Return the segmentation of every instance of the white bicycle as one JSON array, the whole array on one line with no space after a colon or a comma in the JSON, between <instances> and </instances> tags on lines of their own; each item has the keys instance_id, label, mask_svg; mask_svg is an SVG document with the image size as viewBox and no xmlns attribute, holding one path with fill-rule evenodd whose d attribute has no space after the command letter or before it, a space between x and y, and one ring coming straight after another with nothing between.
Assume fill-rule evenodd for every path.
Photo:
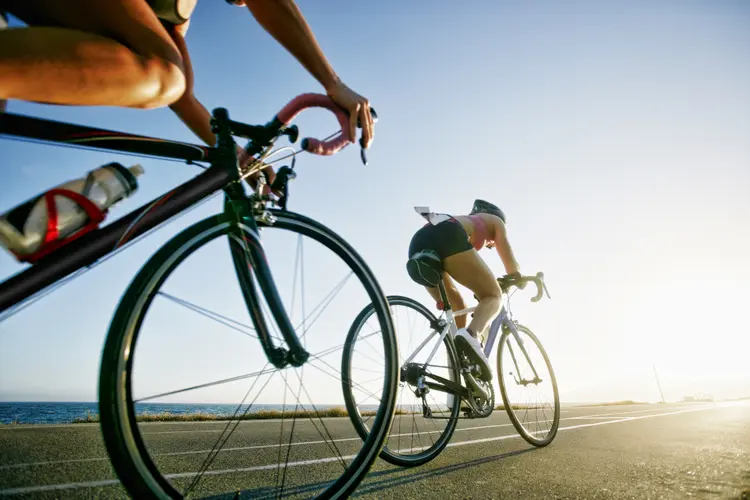
<instances>
[{"instance_id":1,"label":"white bicycle","mask_svg":"<svg viewBox=\"0 0 750 500\"><path fill-rule=\"evenodd\" d=\"M443 282L438 284L444 308L439 318L422 304L408 297L391 295L387 297L398 336L400 358L400 380L396 414L380 457L398 466L417 466L434 459L446 446L455 430L462 410L465 418L488 418L496 408L493 381L480 379L480 369L455 344L455 317L473 313L475 307L454 311L450 308ZM497 371L503 406L516 430L530 444L541 448L552 442L558 429L560 414L559 394L552 365L541 343L531 330L514 320L510 308L510 289L529 282L537 285L537 295L530 300L537 303L547 291L542 272L534 276L508 277L498 278L503 294L501 311L488 328L484 350L488 358L501 331L497 357ZM349 331L342 360L345 399L350 418L361 437L365 439L370 431L371 419L364 410L371 404L368 397L382 381L378 378L371 379L372 392L365 385L345 383L352 379L363 380L362 374L375 373L382 357L368 337L376 334L377 328L374 305L368 305L358 315ZM445 393L445 398L435 398L436 393ZM520 396L525 390L531 393L526 397Z\"/></svg>"}]
</instances>

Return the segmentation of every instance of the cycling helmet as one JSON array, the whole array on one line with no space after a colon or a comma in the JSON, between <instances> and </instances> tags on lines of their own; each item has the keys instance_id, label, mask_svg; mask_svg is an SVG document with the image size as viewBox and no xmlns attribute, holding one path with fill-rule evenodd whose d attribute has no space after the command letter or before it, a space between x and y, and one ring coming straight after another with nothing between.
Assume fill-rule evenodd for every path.
<instances>
[{"instance_id":1,"label":"cycling helmet","mask_svg":"<svg viewBox=\"0 0 750 500\"><path fill-rule=\"evenodd\" d=\"M493 204L481 199L476 199L471 210L470 214L481 213L486 213L494 215L498 217L505 223L506 219L504 214L500 208Z\"/></svg>"}]
</instances>

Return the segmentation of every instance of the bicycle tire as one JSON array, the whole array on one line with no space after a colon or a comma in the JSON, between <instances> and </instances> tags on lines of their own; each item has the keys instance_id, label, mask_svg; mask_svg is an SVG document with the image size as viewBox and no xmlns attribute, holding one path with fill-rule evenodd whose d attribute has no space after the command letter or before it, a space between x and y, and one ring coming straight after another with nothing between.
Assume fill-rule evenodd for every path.
<instances>
[{"instance_id":1,"label":"bicycle tire","mask_svg":"<svg viewBox=\"0 0 750 500\"><path fill-rule=\"evenodd\" d=\"M131 371L138 333L145 314L159 287L179 264L193 252L210 241L238 230L228 214L220 214L205 219L187 228L163 245L140 270L124 294L113 317L102 354L99 380L100 426L106 448L113 466L122 484L134 498L183 498L159 471L149 455L138 431L131 391ZM327 247L348 264L351 270L360 280L374 304L383 329L384 349L387 364L385 372L382 402L377 412L373 427L376 432L370 434L346 471L315 499L344 498L355 489L372 466L386 438L393 414L397 391L398 369L398 352L393 326L385 297L371 270L353 248L334 232L316 221L295 213L273 209L271 213L277 220L270 225L311 237ZM259 228L268 226L258 221Z\"/></svg>"},{"instance_id":2,"label":"bicycle tire","mask_svg":"<svg viewBox=\"0 0 750 500\"><path fill-rule=\"evenodd\" d=\"M394 465L405 467L413 467L425 464L438 456L448 444L457 425L461 404L461 398L454 395L454 404L445 429L436 442L429 448L420 453L410 454L398 453L389 449L385 444L379 454L382 459ZM349 330L342 358L342 373L346 380L351 380L351 360L356 337L367 319L374 311L373 304L368 304L357 316ZM351 391L351 383L343 385L346 407L355 428L362 439L366 439L370 431L364 421ZM393 295L388 295L387 299L390 306L398 305L413 309L433 324L438 320L433 313L422 304L408 297ZM453 345L446 337L443 341L448 351L454 371L454 380L460 380L459 362L457 354Z\"/></svg>"},{"instance_id":3,"label":"bicycle tire","mask_svg":"<svg viewBox=\"0 0 750 500\"><path fill-rule=\"evenodd\" d=\"M543 356L546 365L549 372L554 394L554 410L553 423L548 434L542 439L535 438L522 424L508 399L502 363L502 354L504 349L507 344L507 339L514 336L510 331L505 330L500 337L497 355L497 370L499 381L499 385L505 409L512 423L519 435L530 444L537 447L544 447L551 443L556 435L558 429L560 417L560 405L558 389L555 374L548 356L540 341L530 329L520 324L516 324L517 330L526 334L535 344Z\"/></svg>"}]
</instances>

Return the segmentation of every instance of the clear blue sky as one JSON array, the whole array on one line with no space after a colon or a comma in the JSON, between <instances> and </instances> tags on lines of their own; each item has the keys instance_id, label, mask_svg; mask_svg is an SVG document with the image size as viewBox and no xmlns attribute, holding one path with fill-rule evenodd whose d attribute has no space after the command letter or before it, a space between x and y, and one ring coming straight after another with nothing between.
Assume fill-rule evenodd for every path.
<instances>
[{"instance_id":1,"label":"clear blue sky","mask_svg":"<svg viewBox=\"0 0 750 500\"><path fill-rule=\"evenodd\" d=\"M466 213L476 196L497 202L507 214L510 238L524 272L546 272L553 300L534 304L516 294L513 312L542 338L556 369L562 397L567 400L658 399L651 365L657 365L668 399L702 390L719 396L750 394L749 332L745 317L750 247L750 7L746 2L609 2L577 2L565 8L556 2L353 2L298 2L337 72L353 88L369 97L381 117L366 168L353 146L334 158L299 157L299 177L292 186L291 208L324 222L348 240L364 256L387 293L410 295L429 304L427 295L404 274L406 251L412 233L423 223L412 207L425 204L440 212ZM169 236L221 207L217 198L0 325L0 400L95 400L100 352L113 310L135 272ZM321 91L319 85L242 10L207 0L199 4L187 38L196 74L196 94L208 107L225 106L236 119L262 124L296 93ZM111 160L132 164L133 157L0 140L3 161L0 211ZM186 141L198 142L169 110L52 107L11 101L8 111ZM121 215L197 174L196 168L147 158L139 192L111 214ZM323 136L335 129L335 119L321 110L299 119L303 134ZM0 253L0 278L23 269L8 253ZM200 290L204 277L197 269L183 290ZM504 273L498 256L482 251L493 271ZM194 346L186 341L161 347L187 349Z\"/></svg>"}]
</instances>

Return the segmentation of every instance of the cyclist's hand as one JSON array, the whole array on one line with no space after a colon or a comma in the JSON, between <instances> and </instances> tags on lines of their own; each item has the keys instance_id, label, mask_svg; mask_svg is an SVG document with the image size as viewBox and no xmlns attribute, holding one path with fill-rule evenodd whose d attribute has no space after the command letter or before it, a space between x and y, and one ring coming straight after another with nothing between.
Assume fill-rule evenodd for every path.
<instances>
[{"instance_id":1,"label":"cyclist's hand","mask_svg":"<svg viewBox=\"0 0 750 500\"><path fill-rule=\"evenodd\" d=\"M369 148L374 136L374 126L368 99L360 95L352 90L338 79L337 82L330 88L326 90L328 94L334 102L349 113L350 122L349 131L349 135L351 142L356 142L356 133L357 119L362 126L362 137L365 148Z\"/></svg>"},{"instance_id":2,"label":"cyclist's hand","mask_svg":"<svg viewBox=\"0 0 750 500\"><path fill-rule=\"evenodd\" d=\"M520 272L516 272L510 275L509 276L509 277L517 288L523 290L526 286L529 283L525 281L518 281L522 276Z\"/></svg>"},{"instance_id":3,"label":"cyclist's hand","mask_svg":"<svg viewBox=\"0 0 750 500\"><path fill-rule=\"evenodd\" d=\"M263 195L267 195L272 193L279 197L280 194L272 191L270 185L274 182L276 175L272 166L266 166L260 171L258 171L246 178L246 181L251 188L255 191L259 176L265 173L266 179L266 184L263 189ZM238 161L243 167L250 163L253 159L252 155L247 155L246 151L238 145L237 147L238 153Z\"/></svg>"},{"instance_id":4,"label":"cyclist's hand","mask_svg":"<svg viewBox=\"0 0 750 500\"><path fill-rule=\"evenodd\" d=\"M505 275L502 279L504 283L506 288L508 288L511 286L515 286L520 289L524 289L528 282L520 282L518 281L521 276L520 272L516 272L509 275Z\"/></svg>"}]
</instances>

